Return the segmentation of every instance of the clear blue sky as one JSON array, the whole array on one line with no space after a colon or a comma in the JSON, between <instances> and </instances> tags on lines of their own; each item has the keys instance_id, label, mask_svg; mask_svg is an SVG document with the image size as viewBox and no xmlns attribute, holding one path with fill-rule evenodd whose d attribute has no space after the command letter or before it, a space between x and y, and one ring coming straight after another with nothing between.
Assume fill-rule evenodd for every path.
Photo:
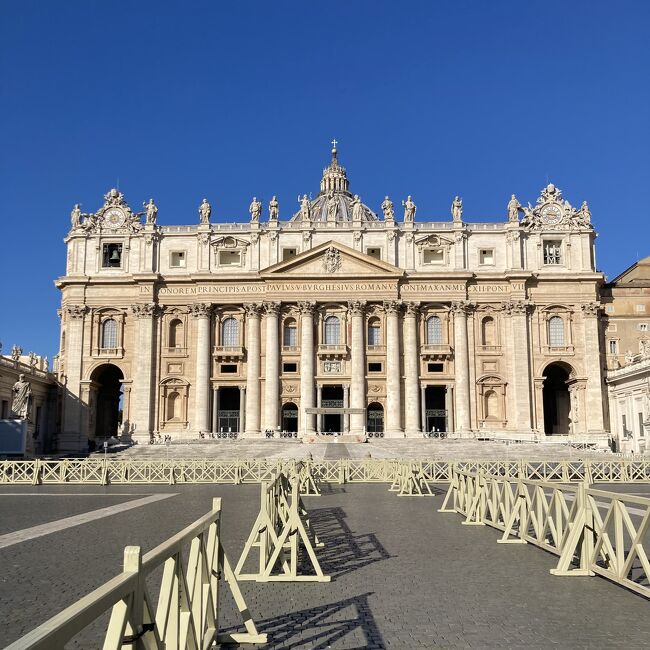
<instances>
[{"instance_id":1,"label":"clear blue sky","mask_svg":"<svg viewBox=\"0 0 650 650\"><path fill-rule=\"evenodd\" d=\"M317 192L322 168L329 161L329 141L335 136L354 191L376 211L385 193L397 201L412 193L421 220L447 220L453 195L462 195L467 221L503 220L510 193L533 203L544 185L552 180L575 206L588 199L598 231L598 266L611 278L648 253L650 189L649 79L650 3L643 1L479 1L177 2L1 0L0 5L0 80L2 227L0 338L6 351L14 343L51 357L58 347L58 293L52 281L64 272L66 236L72 204L80 201L85 212L99 209L104 192L118 183L133 208L153 196L159 207L159 223L196 223L198 202L205 196L213 203L213 220L246 220L251 197L279 196L282 219L295 209L298 192Z\"/></svg>"}]
</instances>

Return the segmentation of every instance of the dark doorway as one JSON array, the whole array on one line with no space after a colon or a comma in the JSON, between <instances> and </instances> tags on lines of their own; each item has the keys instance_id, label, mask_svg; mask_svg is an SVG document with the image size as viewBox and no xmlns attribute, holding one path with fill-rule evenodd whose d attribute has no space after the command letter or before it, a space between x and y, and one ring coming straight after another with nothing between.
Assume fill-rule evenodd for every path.
<instances>
[{"instance_id":1,"label":"dark doorway","mask_svg":"<svg viewBox=\"0 0 650 650\"><path fill-rule=\"evenodd\" d=\"M222 387L218 389L218 410L217 433L235 433L240 431L240 391L239 387Z\"/></svg>"},{"instance_id":2,"label":"dark doorway","mask_svg":"<svg viewBox=\"0 0 650 650\"><path fill-rule=\"evenodd\" d=\"M116 365L106 364L95 369L90 378L94 384L96 404L94 416L94 436L95 440L103 439L118 435L120 426L122 422L123 410L122 396L123 392L122 387L123 373Z\"/></svg>"},{"instance_id":3,"label":"dark doorway","mask_svg":"<svg viewBox=\"0 0 650 650\"><path fill-rule=\"evenodd\" d=\"M426 386L425 391L425 432L429 433L436 432L447 432L446 388L445 386Z\"/></svg>"},{"instance_id":4,"label":"dark doorway","mask_svg":"<svg viewBox=\"0 0 650 650\"><path fill-rule=\"evenodd\" d=\"M293 403L285 403L282 408L282 430L287 432L294 433L298 431L298 407Z\"/></svg>"},{"instance_id":5,"label":"dark doorway","mask_svg":"<svg viewBox=\"0 0 650 650\"><path fill-rule=\"evenodd\" d=\"M544 370L543 398L544 420L544 431L546 435L561 434L568 435L570 427L570 414L571 402L567 383L570 375L566 368L558 363L552 363Z\"/></svg>"},{"instance_id":6,"label":"dark doorway","mask_svg":"<svg viewBox=\"0 0 650 650\"><path fill-rule=\"evenodd\" d=\"M368 405L367 410L367 432L369 437L383 437L384 431L384 411L383 406L379 403L375 402Z\"/></svg>"},{"instance_id":7,"label":"dark doorway","mask_svg":"<svg viewBox=\"0 0 650 650\"><path fill-rule=\"evenodd\" d=\"M322 387L321 408L343 408L343 387L340 385L326 385ZM342 414L334 413L325 413L322 417L322 433L339 433L343 431L343 418Z\"/></svg>"}]
</instances>

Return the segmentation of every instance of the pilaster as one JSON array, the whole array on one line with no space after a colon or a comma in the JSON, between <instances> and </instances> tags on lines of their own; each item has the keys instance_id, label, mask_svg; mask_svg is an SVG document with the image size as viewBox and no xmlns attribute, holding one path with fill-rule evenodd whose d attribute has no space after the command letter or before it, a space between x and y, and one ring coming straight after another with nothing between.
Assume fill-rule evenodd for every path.
<instances>
[{"instance_id":1,"label":"pilaster","mask_svg":"<svg viewBox=\"0 0 650 650\"><path fill-rule=\"evenodd\" d=\"M605 397L603 387L599 340L598 316L601 306L597 301L582 305L584 328L584 353L587 382L585 398L586 404L586 425L587 433L602 433L604 429L603 403Z\"/></svg>"},{"instance_id":2,"label":"pilaster","mask_svg":"<svg viewBox=\"0 0 650 650\"><path fill-rule=\"evenodd\" d=\"M190 312L196 321L196 352L195 361L196 375L195 384L193 429L198 433L204 433L210 431L210 421L209 404L211 355L210 346L210 319L212 308L211 304L200 303L189 306Z\"/></svg>"}]
</instances>

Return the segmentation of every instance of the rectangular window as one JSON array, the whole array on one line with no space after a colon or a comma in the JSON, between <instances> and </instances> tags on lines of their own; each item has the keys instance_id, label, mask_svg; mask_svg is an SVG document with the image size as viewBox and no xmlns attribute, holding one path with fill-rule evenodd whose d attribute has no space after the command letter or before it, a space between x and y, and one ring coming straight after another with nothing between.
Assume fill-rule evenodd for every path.
<instances>
[{"instance_id":1,"label":"rectangular window","mask_svg":"<svg viewBox=\"0 0 650 650\"><path fill-rule=\"evenodd\" d=\"M618 353L618 340L609 340L609 354L613 355L617 355Z\"/></svg>"},{"instance_id":2,"label":"rectangular window","mask_svg":"<svg viewBox=\"0 0 650 650\"><path fill-rule=\"evenodd\" d=\"M102 251L102 268L121 268L122 264L122 244L116 243L104 243Z\"/></svg>"},{"instance_id":3,"label":"rectangular window","mask_svg":"<svg viewBox=\"0 0 650 650\"><path fill-rule=\"evenodd\" d=\"M366 254L371 257L378 259L381 259L381 248L374 247L372 248L367 248L366 250Z\"/></svg>"},{"instance_id":4,"label":"rectangular window","mask_svg":"<svg viewBox=\"0 0 650 650\"><path fill-rule=\"evenodd\" d=\"M494 249L479 249L479 261L480 265L494 265Z\"/></svg>"},{"instance_id":5,"label":"rectangular window","mask_svg":"<svg viewBox=\"0 0 650 650\"><path fill-rule=\"evenodd\" d=\"M282 251L282 260L285 261L289 259L293 258L297 256L298 252L296 248L283 248Z\"/></svg>"},{"instance_id":6,"label":"rectangular window","mask_svg":"<svg viewBox=\"0 0 650 650\"><path fill-rule=\"evenodd\" d=\"M611 314L615 313L615 306L610 304L605 306L605 312L609 314Z\"/></svg>"},{"instance_id":7,"label":"rectangular window","mask_svg":"<svg viewBox=\"0 0 650 650\"><path fill-rule=\"evenodd\" d=\"M544 246L543 251L544 259L543 261L545 265L558 265L562 264L562 251L561 253L562 243L560 240L545 240L543 246Z\"/></svg>"},{"instance_id":8,"label":"rectangular window","mask_svg":"<svg viewBox=\"0 0 650 650\"><path fill-rule=\"evenodd\" d=\"M626 423L626 415L624 414L622 414L622 425L623 433L624 437L628 437L628 433Z\"/></svg>"},{"instance_id":9,"label":"rectangular window","mask_svg":"<svg viewBox=\"0 0 650 650\"><path fill-rule=\"evenodd\" d=\"M444 371L444 364L440 363L428 363L427 365L427 369L429 373L433 373L442 372Z\"/></svg>"},{"instance_id":10,"label":"rectangular window","mask_svg":"<svg viewBox=\"0 0 650 650\"><path fill-rule=\"evenodd\" d=\"M638 330L642 332L647 332L648 330L648 324L646 323L639 323L638 326Z\"/></svg>"},{"instance_id":11,"label":"rectangular window","mask_svg":"<svg viewBox=\"0 0 650 650\"><path fill-rule=\"evenodd\" d=\"M220 372L223 374L235 374L238 372L238 368L237 364L221 364L220 368Z\"/></svg>"},{"instance_id":12,"label":"rectangular window","mask_svg":"<svg viewBox=\"0 0 650 650\"><path fill-rule=\"evenodd\" d=\"M368 363L368 371L369 373L374 372L382 372L382 363L378 362L372 362Z\"/></svg>"},{"instance_id":13,"label":"rectangular window","mask_svg":"<svg viewBox=\"0 0 650 650\"><path fill-rule=\"evenodd\" d=\"M224 250L220 250L219 253L219 266L225 267L232 266L241 266L241 251Z\"/></svg>"},{"instance_id":14,"label":"rectangular window","mask_svg":"<svg viewBox=\"0 0 650 650\"><path fill-rule=\"evenodd\" d=\"M635 311L638 313L645 313L646 311L646 305L644 304L636 304L635 307Z\"/></svg>"},{"instance_id":15,"label":"rectangular window","mask_svg":"<svg viewBox=\"0 0 650 650\"><path fill-rule=\"evenodd\" d=\"M170 257L170 267L175 268L186 268L186 255L185 251L172 251Z\"/></svg>"},{"instance_id":16,"label":"rectangular window","mask_svg":"<svg viewBox=\"0 0 650 650\"><path fill-rule=\"evenodd\" d=\"M423 264L443 265L445 262L443 249L425 249L423 252Z\"/></svg>"},{"instance_id":17,"label":"rectangular window","mask_svg":"<svg viewBox=\"0 0 650 650\"><path fill-rule=\"evenodd\" d=\"M644 436L644 417L642 412L638 412L639 432L639 436L642 437Z\"/></svg>"},{"instance_id":18,"label":"rectangular window","mask_svg":"<svg viewBox=\"0 0 650 650\"><path fill-rule=\"evenodd\" d=\"M295 363L283 363L283 372L286 373L296 373L297 371L297 364Z\"/></svg>"}]
</instances>

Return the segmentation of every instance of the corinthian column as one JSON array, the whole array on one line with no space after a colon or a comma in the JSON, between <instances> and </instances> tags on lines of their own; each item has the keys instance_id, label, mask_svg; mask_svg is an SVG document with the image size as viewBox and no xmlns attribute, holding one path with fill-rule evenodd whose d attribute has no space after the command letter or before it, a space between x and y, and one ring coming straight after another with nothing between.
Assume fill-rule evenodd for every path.
<instances>
[{"instance_id":1,"label":"corinthian column","mask_svg":"<svg viewBox=\"0 0 650 650\"><path fill-rule=\"evenodd\" d=\"M301 420L300 428L302 435L314 433L314 416L306 413L306 408L314 408L314 350L313 317L315 302L300 302L298 304L301 314L301 332L300 387L300 406Z\"/></svg>"},{"instance_id":2,"label":"corinthian column","mask_svg":"<svg viewBox=\"0 0 650 650\"><path fill-rule=\"evenodd\" d=\"M245 305L247 320L247 334L246 349L247 367L246 400L245 433L247 437L258 436L260 432L260 318L260 305L254 304Z\"/></svg>"},{"instance_id":3,"label":"corinthian column","mask_svg":"<svg viewBox=\"0 0 650 650\"><path fill-rule=\"evenodd\" d=\"M151 437L152 427L153 403L152 397L153 377L153 333L155 325L155 318L159 311L159 307L154 303L132 305L131 310L137 321L135 357L135 370L131 397L132 403L130 410L131 423L135 425L133 437L141 443L147 443Z\"/></svg>"},{"instance_id":4,"label":"corinthian column","mask_svg":"<svg viewBox=\"0 0 650 650\"><path fill-rule=\"evenodd\" d=\"M266 344L265 389L264 428L275 431L279 424L279 394L280 390L279 353L279 302L264 303L265 314Z\"/></svg>"},{"instance_id":5,"label":"corinthian column","mask_svg":"<svg viewBox=\"0 0 650 650\"><path fill-rule=\"evenodd\" d=\"M421 434L420 413L419 360L417 342L417 320L418 308L415 303L405 303L406 309L403 322L405 393L405 432L407 436L415 436Z\"/></svg>"},{"instance_id":6,"label":"corinthian column","mask_svg":"<svg viewBox=\"0 0 650 650\"><path fill-rule=\"evenodd\" d=\"M582 305L584 325L584 353L587 382L585 394L585 409L586 425L583 429L590 433L603 433L604 427L603 406L604 398L599 340L598 315L600 307L599 303L594 302Z\"/></svg>"},{"instance_id":7,"label":"corinthian column","mask_svg":"<svg viewBox=\"0 0 650 650\"><path fill-rule=\"evenodd\" d=\"M364 301L352 301L347 303L351 318L351 375L350 398L350 407L356 409L364 409L366 400L364 328ZM350 418L350 433L359 434L363 432L365 418L363 413L351 413Z\"/></svg>"},{"instance_id":8,"label":"corinthian column","mask_svg":"<svg viewBox=\"0 0 650 650\"><path fill-rule=\"evenodd\" d=\"M91 432L82 430L82 422L81 385L82 373L84 333L84 315L89 311L85 305L65 305L63 309L64 320L63 325L65 337L65 350L63 350L65 385L65 396L63 410L63 430L59 438L59 451L79 451L87 449L87 441ZM89 409L86 404L84 410Z\"/></svg>"},{"instance_id":9,"label":"corinthian column","mask_svg":"<svg viewBox=\"0 0 650 650\"><path fill-rule=\"evenodd\" d=\"M454 351L456 386L456 399L455 412L456 430L461 432L470 430L470 401L469 366L467 323L467 312L470 305L465 301L452 303L451 308L454 315Z\"/></svg>"},{"instance_id":10,"label":"corinthian column","mask_svg":"<svg viewBox=\"0 0 650 650\"><path fill-rule=\"evenodd\" d=\"M401 437L403 433L401 421L401 385L399 315L400 304L396 301L386 301L383 306L387 316L386 341L386 391L387 395L385 419L386 423L386 429L385 436L390 437Z\"/></svg>"},{"instance_id":11,"label":"corinthian column","mask_svg":"<svg viewBox=\"0 0 650 650\"><path fill-rule=\"evenodd\" d=\"M190 312L196 321L196 344L195 365L196 369L194 429L197 433L209 432L210 422L209 403L211 354L210 347L210 317L213 306L203 303L190 305Z\"/></svg>"},{"instance_id":12,"label":"corinthian column","mask_svg":"<svg viewBox=\"0 0 650 650\"><path fill-rule=\"evenodd\" d=\"M531 383L529 357L529 342L527 314L529 307L528 303L521 301L511 301L504 306L505 311L509 316L511 328L511 342L513 375L511 379L514 387L514 398L515 412L508 419L513 418L516 424L518 434L532 430L531 413Z\"/></svg>"}]
</instances>

